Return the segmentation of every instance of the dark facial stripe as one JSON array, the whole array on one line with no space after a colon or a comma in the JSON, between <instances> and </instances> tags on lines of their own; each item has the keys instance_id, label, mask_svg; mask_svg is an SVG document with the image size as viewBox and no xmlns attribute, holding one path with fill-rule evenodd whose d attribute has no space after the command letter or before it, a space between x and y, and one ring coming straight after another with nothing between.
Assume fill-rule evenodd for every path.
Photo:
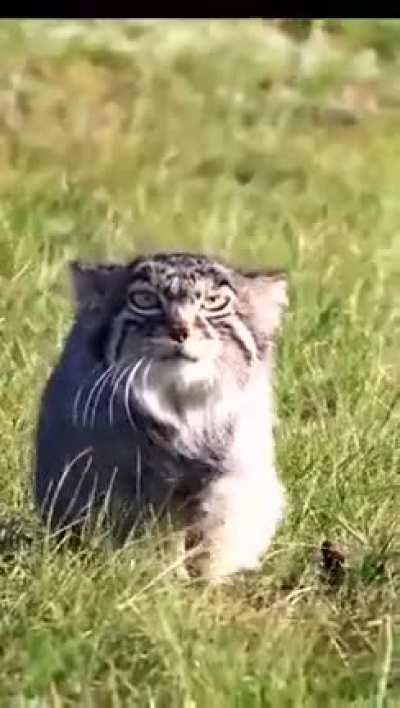
<instances>
[{"instance_id":1,"label":"dark facial stripe","mask_svg":"<svg viewBox=\"0 0 400 708\"><path fill-rule=\"evenodd\" d=\"M114 348L113 357L114 361L118 361L120 359L121 355L122 348L126 338L128 332L131 326L131 320L127 319L123 319L118 333L118 339L114 343Z\"/></svg>"},{"instance_id":2,"label":"dark facial stripe","mask_svg":"<svg viewBox=\"0 0 400 708\"><path fill-rule=\"evenodd\" d=\"M220 321L216 321L215 324L216 329L220 329L229 332L229 336L236 341L245 358L247 363L251 363L257 353L256 343L252 334L244 322L237 316L228 319L224 322Z\"/></svg>"},{"instance_id":3,"label":"dark facial stripe","mask_svg":"<svg viewBox=\"0 0 400 708\"><path fill-rule=\"evenodd\" d=\"M138 325L142 325L144 318L140 317L140 315L135 316L134 314L123 309L114 319L109 338L108 357L111 361L115 362L120 359L122 349L127 335L132 326Z\"/></svg>"}]
</instances>

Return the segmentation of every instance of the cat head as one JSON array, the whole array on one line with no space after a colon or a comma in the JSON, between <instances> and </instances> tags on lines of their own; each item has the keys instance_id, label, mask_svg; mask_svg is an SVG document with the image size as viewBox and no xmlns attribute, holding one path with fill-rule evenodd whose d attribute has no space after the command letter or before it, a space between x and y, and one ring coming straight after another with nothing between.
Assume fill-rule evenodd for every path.
<instances>
[{"instance_id":1,"label":"cat head","mask_svg":"<svg viewBox=\"0 0 400 708\"><path fill-rule=\"evenodd\" d=\"M240 271L208 257L187 253L161 253L139 257L127 265L87 265L77 262L71 264L78 319L89 328L97 330L98 358L103 358L106 365L133 366L140 361L150 372L154 386L174 389L177 395L184 395L184 391L204 391L220 385L225 379L234 380L240 387L246 384L253 366L266 358L281 324L282 314L288 304L286 273L275 271Z\"/></svg>"}]
</instances>

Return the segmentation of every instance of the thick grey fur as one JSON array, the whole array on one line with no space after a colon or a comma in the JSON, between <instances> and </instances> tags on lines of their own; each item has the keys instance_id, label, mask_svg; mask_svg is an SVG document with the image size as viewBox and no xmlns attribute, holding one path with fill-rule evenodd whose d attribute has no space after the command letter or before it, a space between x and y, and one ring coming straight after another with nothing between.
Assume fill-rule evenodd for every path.
<instances>
[{"instance_id":1,"label":"thick grey fur","mask_svg":"<svg viewBox=\"0 0 400 708\"><path fill-rule=\"evenodd\" d=\"M209 559L203 572L211 578L221 577L246 567L255 567L279 524L284 509L283 492L275 471L272 434L274 419L272 386L274 341L286 303L286 279L281 272L245 273L202 255L165 253L140 257L128 265L90 266L71 264L76 300L76 317L60 357L46 385L41 404L35 449L34 496L43 519L53 531L80 530L89 521L98 519L99 511L113 527L115 538L122 540L150 516L170 512L183 529L198 524L206 541ZM161 344L152 343L152 320L134 319L125 322L128 288L139 278L145 278L171 302L189 300L195 284L202 280L215 287L227 286L235 294L231 313L226 317L203 324L220 349L210 365L213 379L208 390L205 382L201 406L209 411L205 418L200 410L192 420L190 395L184 399L187 411L174 404L186 382L184 376L168 402L147 403L147 383L134 377L127 404L126 379L141 355L149 355L156 371L162 371L157 347L170 346L166 340L163 321L157 325ZM123 348L115 360L117 333ZM118 386L118 376L126 367L128 371ZM237 326L239 336L231 336ZM155 387L160 379L154 374ZM254 425L248 418L254 415Z\"/></svg>"}]
</instances>

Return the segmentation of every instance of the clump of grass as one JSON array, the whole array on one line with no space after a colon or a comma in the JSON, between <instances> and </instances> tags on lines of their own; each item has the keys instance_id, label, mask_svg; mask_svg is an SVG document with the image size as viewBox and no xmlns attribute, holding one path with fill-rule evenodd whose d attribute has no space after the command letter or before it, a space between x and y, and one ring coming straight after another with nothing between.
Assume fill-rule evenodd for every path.
<instances>
[{"instance_id":1,"label":"clump of grass","mask_svg":"<svg viewBox=\"0 0 400 708\"><path fill-rule=\"evenodd\" d=\"M400 46L398 21L312 21L300 28L262 20L218 22L0 22L0 344L1 533L0 538L0 702L5 705L130 705L165 706L398 705L399 673L398 369L399 182L398 89L396 75ZM155 533L116 553L100 545L75 552L49 543L32 510L30 483L31 453L39 394L71 321L65 263L71 258L123 258L148 247L202 249L247 265L264 263L289 268L291 283L291 306L280 350L277 390L279 406L278 459L289 494L289 514L260 573L237 578L230 586L214 589L176 579L168 552L160 553ZM342 570L333 581L320 550L325 541L340 549Z\"/></svg>"}]
</instances>

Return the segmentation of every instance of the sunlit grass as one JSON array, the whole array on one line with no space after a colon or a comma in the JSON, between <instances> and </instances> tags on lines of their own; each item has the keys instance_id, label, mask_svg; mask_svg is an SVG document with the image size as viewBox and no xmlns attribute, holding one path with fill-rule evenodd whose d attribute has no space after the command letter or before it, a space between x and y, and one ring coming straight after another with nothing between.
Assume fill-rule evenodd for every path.
<instances>
[{"instance_id":1,"label":"sunlit grass","mask_svg":"<svg viewBox=\"0 0 400 708\"><path fill-rule=\"evenodd\" d=\"M16 706L342 706L396 706L400 701L399 588L399 317L398 284L400 265L400 140L398 131L400 23L388 21L322 21L295 26L257 21L144 23L25 21L0 23L0 353L1 522L14 518L16 547L0 535L0 704ZM206 250L241 264L284 266L291 276L291 305L280 350L277 389L279 406L278 459L289 494L289 515L260 573L238 578L227 588L212 589L176 579L168 552L160 553L156 533L115 554L97 546L77 554L48 545L31 507L30 464L38 398L72 319L66 266L69 258L121 259L152 247ZM347 567L342 584L334 585L321 575L316 552L326 538L343 547Z\"/></svg>"}]
</instances>

